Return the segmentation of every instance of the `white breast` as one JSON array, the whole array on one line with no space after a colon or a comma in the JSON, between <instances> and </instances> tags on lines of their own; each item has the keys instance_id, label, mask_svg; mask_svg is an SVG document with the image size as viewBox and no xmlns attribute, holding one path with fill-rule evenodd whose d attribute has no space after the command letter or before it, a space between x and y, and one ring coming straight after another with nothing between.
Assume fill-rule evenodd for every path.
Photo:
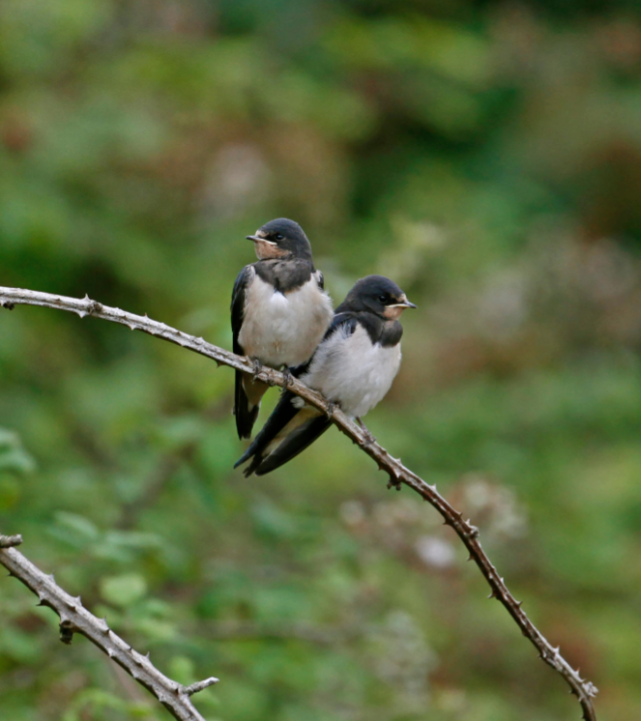
<instances>
[{"instance_id":1,"label":"white breast","mask_svg":"<svg viewBox=\"0 0 641 721\"><path fill-rule=\"evenodd\" d=\"M339 402L345 413L353 417L365 415L369 411L386 395L399 369L401 358L400 343L392 347L384 347L379 344L372 344L367 331L359 324L353 334L349 335L342 329L338 330L318 348L308 371L300 380L320 391L330 400Z\"/></svg>"},{"instance_id":2,"label":"white breast","mask_svg":"<svg viewBox=\"0 0 641 721\"><path fill-rule=\"evenodd\" d=\"M277 368L283 365L298 365L308 360L313 353L330 323L333 313L330 297L319 288L314 277L298 289L285 294L275 291L270 284L255 276L249 285L243 322L238 340L247 355L256 358L262 363Z\"/></svg>"}]
</instances>

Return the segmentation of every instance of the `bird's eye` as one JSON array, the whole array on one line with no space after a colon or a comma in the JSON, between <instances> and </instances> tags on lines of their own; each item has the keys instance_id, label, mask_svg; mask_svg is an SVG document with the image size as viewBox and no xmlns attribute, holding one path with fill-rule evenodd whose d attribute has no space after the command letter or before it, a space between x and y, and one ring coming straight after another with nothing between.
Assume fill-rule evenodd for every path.
<instances>
[{"instance_id":1,"label":"bird's eye","mask_svg":"<svg viewBox=\"0 0 641 721\"><path fill-rule=\"evenodd\" d=\"M380 302L384 303L388 300L387 295L380 295L378 299L379 299Z\"/></svg>"},{"instance_id":2,"label":"bird's eye","mask_svg":"<svg viewBox=\"0 0 641 721\"><path fill-rule=\"evenodd\" d=\"M280 234L276 234L276 236L275 236L277 240L283 240L284 238L284 236L283 235L279 233Z\"/></svg>"}]
</instances>

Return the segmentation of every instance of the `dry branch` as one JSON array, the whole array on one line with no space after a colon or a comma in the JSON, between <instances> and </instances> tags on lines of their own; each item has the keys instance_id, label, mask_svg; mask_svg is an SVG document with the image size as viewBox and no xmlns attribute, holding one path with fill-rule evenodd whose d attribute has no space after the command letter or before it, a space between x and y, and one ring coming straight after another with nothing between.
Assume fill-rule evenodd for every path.
<instances>
[{"instance_id":1,"label":"dry branch","mask_svg":"<svg viewBox=\"0 0 641 721\"><path fill-rule=\"evenodd\" d=\"M80 597L74 598L56 584L53 575L47 575L13 547L22 543L22 536L0 536L0 563L32 591L39 599L39 605L53 609L60 618L61 641L70 643L75 632L84 635L142 685L146 687L168 710L178 721L205 721L191 702L190 696L216 683L218 679L212 677L186 687L181 685L165 676L153 666L148 655L143 655L136 651L110 629L105 619L99 619L82 606Z\"/></svg>"},{"instance_id":2,"label":"dry branch","mask_svg":"<svg viewBox=\"0 0 641 721\"><path fill-rule=\"evenodd\" d=\"M334 424L366 453L377 462L379 468L389 474L390 484L398 487L402 484L406 484L437 509L447 525L451 526L464 544L490 586L490 597L500 601L528 639L533 643L542 659L563 677L579 700L585 721L596 721L596 714L591 701L598 691L592 683L582 678L560 654L559 648L554 648L532 623L510 591L483 549L478 539L478 530L437 491L436 487L427 483L403 465L399 459L394 458L371 437L366 429L360 427L334 405L296 379L264 366L255 373L255 364L245 357L239 356L149 318L108 307L88 298L77 299L28 290L0 287L0 306L11 309L18 304L43 306L77 313L82 318L88 315L126 325L132 330L138 330L169 341L212 359L219 365L225 365L253 374L259 379L271 385L285 386L308 403L330 416Z\"/></svg>"}]
</instances>

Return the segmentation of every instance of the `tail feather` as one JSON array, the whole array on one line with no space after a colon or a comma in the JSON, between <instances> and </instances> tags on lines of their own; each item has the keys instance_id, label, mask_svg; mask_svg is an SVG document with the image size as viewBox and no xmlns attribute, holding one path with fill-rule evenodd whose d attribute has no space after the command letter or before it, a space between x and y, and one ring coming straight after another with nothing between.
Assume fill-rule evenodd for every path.
<instances>
[{"instance_id":1,"label":"tail feather","mask_svg":"<svg viewBox=\"0 0 641 721\"><path fill-rule=\"evenodd\" d=\"M248 468L244 470L245 475L251 475L261 462L271 443L283 429L297 414L299 409L293 405L292 400L296 397L289 391L283 391L275 409L242 457L235 464L234 469L251 458L252 462Z\"/></svg>"},{"instance_id":2,"label":"tail feather","mask_svg":"<svg viewBox=\"0 0 641 721\"><path fill-rule=\"evenodd\" d=\"M248 476L253 472L259 477L280 467L298 455L310 445L331 426L331 420L325 416L319 416L307 420L299 427L287 435L283 442L269 454L263 457L259 454L255 455L250 466L245 472Z\"/></svg>"},{"instance_id":3,"label":"tail feather","mask_svg":"<svg viewBox=\"0 0 641 721\"><path fill-rule=\"evenodd\" d=\"M260 400L254 404L249 400L244 387L244 374L240 371L236 371L235 388L235 396L234 413L236 420L236 425L239 438L250 438L252 429L257 419L260 407Z\"/></svg>"}]
</instances>

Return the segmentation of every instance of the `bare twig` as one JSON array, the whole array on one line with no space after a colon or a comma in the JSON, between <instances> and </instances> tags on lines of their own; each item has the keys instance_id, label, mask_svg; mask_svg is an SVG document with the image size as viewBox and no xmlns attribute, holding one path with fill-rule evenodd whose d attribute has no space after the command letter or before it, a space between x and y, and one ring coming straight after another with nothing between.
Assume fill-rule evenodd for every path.
<instances>
[{"instance_id":1,"label":"bare twig","mask_svg":"<svg viewBox=\"0 0 641 721\"><path fill-rule=\"evenodd\" d=\"M0 549L12 548L18 545L21 545L23 541L22 536L18 534L19 535L5 536L0 536Z\"/></svg>"},{"instance_id":2,"label":"bare twig","mask_svg":"<svg viewBox=\"0 0 641 721\"><path fill-rule=\"evenodd\" d=\"M38 596L39 604L53 609L60 617L61 641L70 643L74 633L81 633L104 652L137 681L151 692L169 711L178 721L205 721L191 702L190 695L216 683L218 679L212 677L186 688L165 676L153 666L148 656L138 653L108 627L105 619L99 619L82 606L80 597L73 598L56 584L53 575L47 575L13 547L22 541L20 536L0 536L0 564Z\"/></svg>"},{"instance_id":3,"label":"bare twig","mask_svg":"<svg viewBox=\"0 0 641 721\"><path fill-rule=\"evenodd\" d=\"M503 604L523 633L536 647L541 658L563 677L579 700L585 721L596 721L596 714L591 701L598 691L592 683L582 678L560 654L559 648L554 648L532 623L510 591L483 549L478 539L478 530L437 491L436 487L427 483L403 465L399 459L393 457L373 439L371 435L344 414L336 405L328 403L322 396L294 378L264 366L256 368L253 361L212 345L205 341L148 318L105 306L88 298L76 299L28 290L0 287L0 305L10 309L19 304L43 306L77 313L81 318L90 315L125 325L134 330L139 330L177 344L214 360L219 366L224 365L253 374L260 380L272 385L285 386L308 403L327 414L335 425L377 463L379 468L389 474L389 487L406 484L437 509L447 525L451 526L464 544L490 586L490 598L495 598Z\"/></svg>"}]
</instances>

